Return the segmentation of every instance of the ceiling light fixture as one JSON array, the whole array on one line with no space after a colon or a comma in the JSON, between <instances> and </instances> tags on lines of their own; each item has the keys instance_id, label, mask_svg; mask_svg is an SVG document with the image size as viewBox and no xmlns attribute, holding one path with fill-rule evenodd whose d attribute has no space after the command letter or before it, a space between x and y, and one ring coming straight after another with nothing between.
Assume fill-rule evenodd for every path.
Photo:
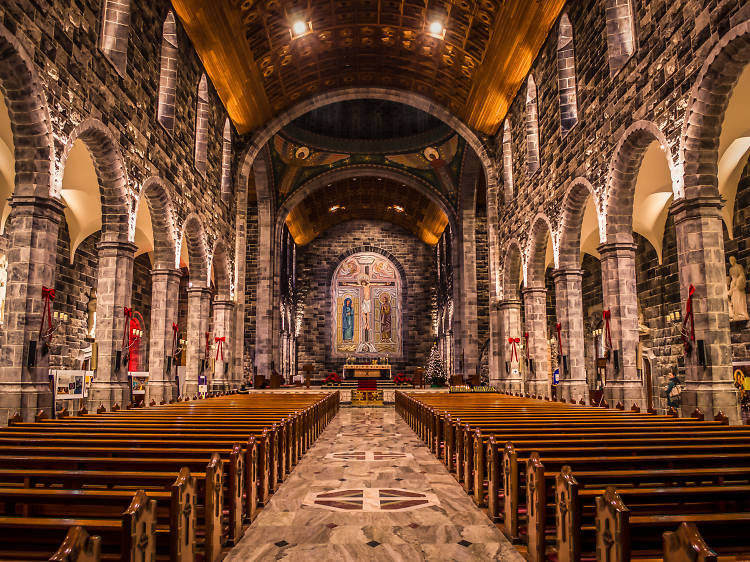
<instances>
[{"instance_id":1,"label":"ceiling light fixture","mask_svg":"<svg viewBox=\"0 0 750 562\"><path fill-rule=\"evenodd\" d=\"M390 210L393 210L400 213L404 213L406 211L405 210L402 206L398 205L391 205L387 208Z\"/></svg>"},{"instance_id":2,"label":"ceiling light fixture","mask_svg":"<svg viewBox=\"0 0 750 562\"><path fill-rule=\"evenodd\" d=\"M298 20L293 23L290 30L291 35L292 39L298 38L312 32L312 23L308 21Z\"/></svg>"},{"instance_id":3,"label":"ceiling light fixture","mask_svg":"<svg viewBox=\"0 0 750 562\"><path fill-rule=\"evenodd\" d=\"M341 210L345 210L345 207L340 205L334 205L329 208L329 212L333 213Z\"/></svg>"},{"instance_id":4,"label":"ceiling light fixture","mask_svg":"<svg viewBox=\"0 0 750 562\"><path fill-rule=\"evenodd\" d=\"M430 22L427 28L428 34L438 39L444 39L446 32L445 24L438 20L434 20Z\"/></svg>"}]
</instances>

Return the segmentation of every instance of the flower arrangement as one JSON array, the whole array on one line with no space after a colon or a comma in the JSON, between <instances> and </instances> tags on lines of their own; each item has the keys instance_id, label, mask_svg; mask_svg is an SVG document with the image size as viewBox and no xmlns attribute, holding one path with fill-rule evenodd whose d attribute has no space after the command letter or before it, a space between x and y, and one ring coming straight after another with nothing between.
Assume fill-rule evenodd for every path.
<instances>
[{"instance_id":1,"label":"flower arrangement","mask_svg":"<svg viewBox=\"0 0 750 562\"><path fill-rule=\"evenodd\" d=\"M398 386L402 386L411 385L412 383L412 379L407 376L403 373L398 373L394 378L393 380L395 385Z\"/></svg>"},{"instance_id":2,"label":"flower arrangement","mask_svg":"<svg viewBox=\"0 0 750 562\"><path fill-rule=\"evenodd\" d=\"M325 379L324 378L323 385L340 385L341 383L341 379L338 373L334 372L332 372L328 374L328 375Z\"/></svg>"}]
</instances>

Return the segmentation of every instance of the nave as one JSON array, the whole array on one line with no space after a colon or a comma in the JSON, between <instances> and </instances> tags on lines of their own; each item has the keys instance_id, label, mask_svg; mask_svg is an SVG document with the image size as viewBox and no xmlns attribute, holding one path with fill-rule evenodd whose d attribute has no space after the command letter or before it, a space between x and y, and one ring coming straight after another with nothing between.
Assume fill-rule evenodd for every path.
<instances>
[{"instance_id":1,"label":"nave","mask_svg":"<svg viewBox=\"0 0 750 562\"><path fill-rule=\"evenodd\" d=\"M404 560L492 560L521 561L521 557L502 534L472 502L459 485L401 418L390 408L346 408L341 410L248 530L241 541L228 555L227 561L264 560Z\"/></svg>"}]
</instances>

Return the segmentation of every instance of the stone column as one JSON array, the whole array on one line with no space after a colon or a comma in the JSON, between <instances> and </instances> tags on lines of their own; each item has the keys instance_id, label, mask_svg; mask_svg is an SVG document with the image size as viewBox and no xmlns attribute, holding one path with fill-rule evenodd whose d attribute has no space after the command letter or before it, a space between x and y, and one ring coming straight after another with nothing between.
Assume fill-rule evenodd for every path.
<instances>
[{"instance_id":1,"label":"stone column","mask_svg":"<svg viewBox=\"0 0 750 562\"><path fill-rule=\"evenodd\" d=\"M49 354L42 356L40 351L39 332L42 313L42 286L54 288L58 230L65 206L57 199L30 196L26 197L13 196L10 202L12 212L7 224L8 246L8 279L5 308L5 324L0 331L0 426L6 426L8 418L20 411L25 421L31 421L38 410L43 408L49 415L52 405L52 398L49 386ZM36 365L29 368L26 361L31 341L37 342Z\"/></svg>"},{"instance_id":2,"label":"stone column","mask_svg":"<svg viewBox=\"0 0 750 562\"><path fill-rule=\"evenodd\" d=\"M458 349L459 357L463 357L462 374L471 377L477 373L479 358L477 295L476 253L476 221L474 208L469 208L462 211L460 227L461 231L460 244L454 244L459 247L458 258L460 284L458 288L458 299L454 299L458 305L460 349Z\"/></svg>"},{"instance_id":3,"label":"stone column","mask_svg":"<svg viewBox=\"0 0 750 562\"><path fill-rule=\"evenodd\" d=\"M490 380L490 385L500 388L505 373L501 358L502 349L501 334L502 329L501 324L502 320L500 311L497 302L491 302L489 309L489 329L490 333L489 354L488 360Z\"/></svg>"},{"instance_id":4,"label":"stone column","mask_svg":"<svg viewBox=\"0 0 750 562\"><path fill-rule=\"evenodd\" d=\"M523 290L525 311L525 327L528 334L529 358L533 360L533 373L527 363L523 377L526 382L526 391L532 394L549 397L550 393L549 364L549 344L547 340L546 287L530 287ZM523 334L521 334L521 342L523 343Z\"/></svg>"},{"instance_id":5,"label":"stone column","mask_svg":"<svg viewBox=\"0 0 750 562\"><path fill-rule=\"evenodd\" d=\"M733 384L732 363L725 257L721 211L723 204L719 197L703 196L689 199L680 199L673 204L678 252L678 262L683 316L691 284L695 289L692 301L695 331L693 350L685 359L685 391L682 396L682 413L689 414L697 407L703 410L708 420L721 409L733 424L741 423L737 393ZM698 348L699 342L703 342L705 359L701 365Z\"/></svg>"},{"instance_id":6,"label":"stone column","mask_svg":"<svg viewBox=\"0 0 750 562\"><path fill-rule=\"evenodd\" d=\"M222 345L224 360L221 360L221 353L215 363L212 384L212 389L223 390L227 390L238 385L233 377L231 368L232 362L232 349L233 319L235 304L229 300L215 300L213 304L213 327L212 342L216 342L213 353L213 358L216 359L216 352L219 343L214 341L217 336L226 338Z\"/></svg>"},{"instance_id":7,"label":"stone column","mask_svg":"<svg viewBox=\"0 0 750 562\"><path fill-rule=\"evenodd\" d=\"M499 346L500 350L500 379L505 383L500 385L508 392L524 392L522 374L520 370L520 363L512 353L512 344L508 343L508 338L519 338L522 342L523 332L521 324L521 299L505 299L498 303L501 330ZM521 357L521 344L516 345L519 361Z\"/></svg>"},{"instance_id":8,"label":"stone column","mask_svg":"<svg viewBox=\"0 0 750 562\"><path fill-rule=\"evenodd\" d=\"M167 401L178 398L178 391L175 380L176 367L172 362L167 360L172 352L173 329L172 324L177 322L178 315L179 285L182 272L177 269L152 269L151 275L152 281L152 300L150 333L151 337L149 352L149 395L146 400ZM171 367L171 372L166 371L168 362Z\"/></svg>"},{"instance_id":9,"label":"stone column","mask_svg":"<svg viewBox=\"0 0 750 562\"><path fill-rule=\"evenodd\" d=\"M198 377L202 374L209 375L208 370L201 372L201 360L208 359L205 355L206 340L205 335L209 327L210 299L210 289L203 287L192 287L187 289L188 299L187 342L186 355L185 386L184 390L185 394L192 396L198 392Z\"/></svg>"},{"instance_id":10,"label":"stone column","mask_svg":"<svg viewBox=\"0 0 750 562\"><path fill-rule=\"evenodd\" d=\"M610 324L612 347L607 364L606 381L604 395L611 407L621 401L628 409L634 402L643 410L647 407L645 397L643 383L637 371L636 357L639 339L637 312L638 308L637 298L635 258L636 246L630 243L601 244L598 249L601 255L603 294L603 310L609 310L611 315ZM606 328L604 324L602 337L606 339Z\"/></svg>"},{"instance_id":11,"label":"stone column","mask_svg":"<svg viewBox=\"0 0 750 562\"><path fill-rule=\"evenodd\" d=\"M99 258L97 288L97 317L96 321L97 367L90 393L90 411L103 404L108 410L116 403L123 408L131 402L126 356L128 352L127 347L123 350L123 335L126 328L126 317L123 309L130 306L131 300L134 258L137 246L129 241L104 241L98 243L98 254Z\"/></svg>"},{"instance_id":12,"label":"stone column","mask_svg":"<svg viewBox=\"0 0 750 562\"><path fill-rule=\"evenodd\" d=\"M581 269L558 269L553 272L555 287L556 310L557 322L561 325L562 353L567 357L567 370L562 370L563 360L559 358L560 376L560 397L578 402L582 397L588 401L589 390L586 379L584 344L584 326L582 296L582 281L583 273Z\"/></svg>"}]
</instances>

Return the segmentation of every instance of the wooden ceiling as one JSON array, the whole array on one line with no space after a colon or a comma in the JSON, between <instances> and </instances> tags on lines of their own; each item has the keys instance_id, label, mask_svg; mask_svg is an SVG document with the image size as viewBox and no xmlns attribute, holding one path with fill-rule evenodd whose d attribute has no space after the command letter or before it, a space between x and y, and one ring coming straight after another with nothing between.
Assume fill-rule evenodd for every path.
<instances>
[{"instance_id":1,"label":"wooden ceiling","mask_svg":"<svg viewBox=\"0 0 750 562\"><path fill-rule=\"evenodd\" d=\"M494 134L566 0L212 0L171 0L177 14L182 21L238 131L244 133L262 126L278 113L312 96L337 88L375 86L420 93L446 107L472 127L487 134ZM312 32L293 39L289 28L296 21L311 22ZM446 33L443 39L430 36L427 26L436 19L445 22Z\"/></svg>"},{"instance_id":2,"label":"wooden ceiling","mask_svg":"<svg viewBox=\"0 0 750 562\"><path fill-rule=\"evenodd\" d=\"M427 244L436 245L448 222L448 218L439 206L427 197L411 188L390 179L373 177L360 177L338 181L309 195L292 210L286 219L286 223L296 243L300 245L305 245L333 226L351 220L359 219L370 220L382 220L396 224L413 233Z\"/></svg>"}]
</instances>

